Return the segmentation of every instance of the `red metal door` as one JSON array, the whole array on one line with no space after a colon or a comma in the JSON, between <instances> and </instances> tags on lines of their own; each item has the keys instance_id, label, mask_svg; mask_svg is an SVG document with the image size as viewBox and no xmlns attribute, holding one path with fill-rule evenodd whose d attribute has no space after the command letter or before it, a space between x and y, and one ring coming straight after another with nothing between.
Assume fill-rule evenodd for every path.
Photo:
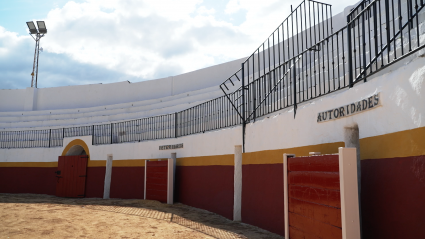
<instances>
[{"instance_id":1,"label":"red metal door","mask_svg":"<svg viewBox=\"0 0 425 239\"><path fill-rule=\"evenodd\" d=\"M78 155L80 156L59 156L58 163L58 170L56 173L57 181L56 192L56 196L61 197L85 197L85 192L86 170L87 166L88 156Z\"/></svg>"},{"instance_id":2,"label":"red metal door","mask_svg":"<svg viewBox=\"0 0 425 239\"><path fill-rule=\"evenodd\" d=\"M288 158L288 184L289 236L290 239L306 238L320 238L333 239L342 238L340 188L338 155L323 155L321 156L316 156L292 158Z\"/></svg>"},{"instance_id":3,"label":"red metal door","mask_svg":"<svg viewBox=\"0 0 425 239\"><path fill-rule=\"evenodd\" d=\"M168 161L146 161L146 199L151 200L157 200L163 203L167 203L167 188L168 166Z\"/></svg>"}]
</instances>

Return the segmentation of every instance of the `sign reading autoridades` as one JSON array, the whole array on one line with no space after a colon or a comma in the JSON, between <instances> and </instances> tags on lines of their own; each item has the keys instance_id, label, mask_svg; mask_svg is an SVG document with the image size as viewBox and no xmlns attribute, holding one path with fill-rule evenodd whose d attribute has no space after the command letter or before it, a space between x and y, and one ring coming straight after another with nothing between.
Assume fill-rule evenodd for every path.
<instances>
[{"instance_id":1,"label":"sign reading autoridades","mask_svg":"<svg viewBox=\"0 0 425 239\"><path fill-rule=\"evenodd\" d=\"M183 143L179 144L171 145L167 145L159 146L159 150L163 150L176 149L183 148Z\"/></svg>"},{"instance_id":2,"label":"sign reading autoridades","mask_svg":"<svg viewBox=\"0 0 425 239\"><path fill-rule=\"evenodd\" d=\"M318 123L341 118L353 115L368 110L376 108L376 107L381 105L380 98L380 92L362 100L333 109L327 111L319 112L317 116L317 121Z\"/></svg>"}]
</instances>

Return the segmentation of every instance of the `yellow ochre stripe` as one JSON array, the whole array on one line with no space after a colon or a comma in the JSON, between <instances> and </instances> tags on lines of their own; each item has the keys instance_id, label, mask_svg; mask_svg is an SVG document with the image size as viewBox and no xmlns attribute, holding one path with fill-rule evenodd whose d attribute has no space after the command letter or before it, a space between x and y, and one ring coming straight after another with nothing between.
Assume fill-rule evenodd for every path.
<instances>
[{"instance_id":1,"label":"yellow ochre stripe","mask_svg":"<svg viewBox=\"0 0 425 239\"><path fill-rule=\"evenodd\" d=\"M419 128L382 135L376 136L360 139L360 151L361 159L373 159L388 158L405 157L425 155L425 127Z\"/></svg>"},{"instance_id":2,"label":"yellow ochre stripe","mask_svg":"<svg viewBox=\"0 0 425 239\"><path fill-rule=\"evenodd\" d=\"M291 154L295 154L297 156L308 156L310 152L319 152L323 154L331 154L338 153L338 147L344 147L344 142L338 142L334 143L330 143L314 145L298 147L284 149L272 150L259 151L255 152L243 153L242 165L259 164L276 164L283 163L283 153Z\"/></svg>"}]
</instances>

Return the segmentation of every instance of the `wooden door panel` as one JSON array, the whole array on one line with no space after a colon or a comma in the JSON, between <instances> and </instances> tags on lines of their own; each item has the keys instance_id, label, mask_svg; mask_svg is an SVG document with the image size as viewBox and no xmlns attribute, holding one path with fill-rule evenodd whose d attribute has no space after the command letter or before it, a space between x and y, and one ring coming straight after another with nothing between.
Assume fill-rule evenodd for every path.
<instances>
[{"instance_id":1,"label":"wooden door panel","mask_svg":"<svg viewBox=\"0 0 425 239\"><path fill-rule=\"evenodd\" d=\"M57 175L57 179L56 196L61 197L85 197L85 190L86 172L88 157L86 156L60 156L58 162L58 171L60 171L60 175Z\"/></svg>"},{"instance_id":2,"label":"wooden door panel","mask_svg":"<svg viewBox=\"0 0 425 239\"><path fill-rule=\"evenodd\" d=\"M324 155L320 156L316 156L293 158L288 158L288 181L289 239L308 238L316 238L337 239L342 238L341 219L340 185L339 172L339 162L338 155Z\"/></svg>"},{"instance_id":3,"label":"wooden door panel","mask_svg":"<svg viewBox=\"0 0 425 239\"><path fill-rule=\"evenodd\" d=\"M167 200L167 189L168 167L168 161L148 161L146 164L147 169L146 174L146 199L151 200L157 200L166 204Z\"/></svg>"}]
</instances>

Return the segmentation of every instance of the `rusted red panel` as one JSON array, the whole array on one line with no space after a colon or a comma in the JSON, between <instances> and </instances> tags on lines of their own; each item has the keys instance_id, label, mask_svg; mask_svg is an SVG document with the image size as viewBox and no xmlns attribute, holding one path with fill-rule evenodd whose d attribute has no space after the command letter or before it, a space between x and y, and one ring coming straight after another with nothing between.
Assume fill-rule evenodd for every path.
<instances>
[{"instance_id":1,"label":"rusted red panel","mask_svg":"<svg viewBox=\"0 0 425 239\"><path fill-rule=\"evenodd\" d=\"M316 204L292 198L289 198L289 211L312 219L320 222L332 225L337 227L341 227L341 209L330 207L324 205Z\"/></svg>"},{"instance_id":2,"label":"rusted red panel","mask_svg":"<svg viewBox=\"0 0 425 239\"><path fill-rule=\"evenodd\" d=\"M318 188L307 187L295 185L289 185L289 197L301 200L318 204L326 205L338 208L340 208L340 192L336 190L334 190Z\"/></svg>"},{"instance_id":3,"label":"rusted red panel","mask_svg":"<svg viewBox=\"0 0 425 239\"><path fill-rule=\"evenodd\" d=\"M288 174L288 184L312 187L331 189L339 190L340 187L339 174L338 172L317 172L295 171Z\"/></svg>"},{"instance_id":4,"label":"rusted red panel","mask_svg":"<svg viewBox=\"0 0 425 239\"><path fill-rule=\"evenodd\" d=\"M338 155L324 155L322 156L313 156L307 157L289 158L288 161L288 171L309 171L332 172L339 172L339 170Z\"/></svg>"},{"instance_id":5,"label":"rusted red panel","mask_svg":"<svg viewBox=\"0 0 425 239\"><path fill-rule=\"evenodd\" d=\"M150 167L165 167L163 166L167 167L168 165L168 161L150 161L146 162L148 163Z\"/></svg>"},{"instance_id":6,"label":"rusted red panel","mask_svg":"<svg viewBox=\"0 0 425 239\"><path fill-rule=\"evenodd\" d=\"M307 217L302 216L298 214L290 212L289 215L289 221L290 229L289 235L291 239L296 238L311 238L336 239L342 239L342 229L338 227L333 226L329 224L322 223ZM295 234L293 228L299 229Z\"/></svg>"},{"instance_id":7,"label":"rusted red panel","mask_svg":"<svg viewBox=\"0 0 425 239\"><path fill-rule=\"evenodd\" d=\"M87 174L86 176L87 160L87 156L60 156L58 162L58 171L60 171L60 174L56 175L57 179L57 187L56 196L63 197L85 197L85 185Z\"/></svg>"},{"instance_id":8,"label":"rusted red panel","mask_svg":"<svg viewBox=\"0 0 425 239\"><path fill-rule=\"evenodd\" d=\"M291 239L325 239L320 237L319 237L315 235L310 234L299 229L292 227L289 228L290 234L289 232L290 238Z\"/></svg>"},{"instance_id":9,"label":"rusted red panel","mask_svg":"<svg viewBox=\"0 0 425 239\"><path fill-rule=\"evenodd\" d=\"M146 180L146 199L151 200L157 200L166 204L167 200L167 189L168 167L168 161L149 161L145 164L147 165Z\"/></svg>"}]
</instances>

